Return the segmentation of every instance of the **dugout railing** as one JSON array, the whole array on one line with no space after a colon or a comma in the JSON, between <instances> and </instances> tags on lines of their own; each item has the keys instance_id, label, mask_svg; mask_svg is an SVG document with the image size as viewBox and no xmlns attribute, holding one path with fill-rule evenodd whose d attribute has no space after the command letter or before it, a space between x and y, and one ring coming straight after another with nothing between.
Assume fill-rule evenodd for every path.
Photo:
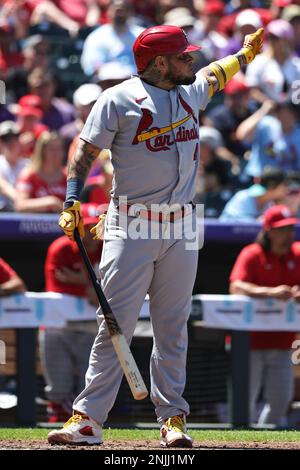
<instances>
[{"instance_id":1,"label":"dugout railing","mask_svg":"<svg viewBox=\"0 0 300 470\"><path fill-rule=\"evenodd\" d=\"M189 323L189 344L187 366L187 383L185 395L191 406L191 421L198 424L207 423L221 424L218 419L216 408L219 404L228 404L228 422L222 424L236 428L248 426L248 361L247 332L228 332L231 337L231 347L229 351L225 346L225 333L221 330L208 330L198 325L199 320L194 318ZM17 387L18 405L13 411L14 417L9 421L21 426L34 426L41 418L37 416L38 406L36 400L38 393L38 384L41 372L37 359L38 354L37 341L37 329L31 328L15 329L15 375ZM150 398L137 402L132 398L127 382L123 380L115 405L109 417L109 423L121 425L127 423L134 425L138 422L154 422L154 410ZM131 347L147 386L149 386L149 361L152 345L152 338L149 333L149 320L139 320L143 331L134 336ZM0 425L6 424L0 412ZM4 365L0 366L0 375Z\"/></svg>"},{"instance_id":2,"label":"dugout railing","mask_svg":"<svg viewBox=\"0 0 300 470\"><path fill-rule=\"evenodd\" d=\"M219 387L219 394L218 399L223 400L225 395L226 401L231 403L228 422L235 426L243 426L248 423L247 390L247 348L248 332L227 332L231 339L231 350L225 343L225 331L215 334L194 325L192 319L189 328L193 346L192 359L187 363L192 365L192 375L188 374L188 379L196 380L194 373L199 363L211 360L211 353L216 345L219 356L216 369L218 378L216 382L211 379L212 387ZM57 225L57 214L26 214L0 213L0 254L24 279L30 291L42 292L44 288L44 264L47 250L50 243L56 238L62 234ZM220 223L216 220L210 219L205 222L205 234L204 247L200 250L198 267L194 290L194 294L206 293L211 294L222 294L228 292L228 277L237 255L245 244L252 242L260 228L260 223L242 224ZM16 367L12 374L17 374L18 392L20 399L15 419L20 423L32 422L33 410L36 406L32 398L35 394L30 392L37 388L34 383L37 378L33 372L36 366L33 357L33 350L36 339L36 330L28 329L24 330L16 330L16 355L15 359ZM133 348L144 351L146 338L136 338L133 343ZM203 348L204 353L199 354L199 345L200 341L206 344L207 349ZM297 239L300 239L300 226L297 226ZM225 369L229 382L222 374ZM207 388L207 396L211 393L211 389ZM198 391L203 383L199 381ZM204 380L208 380L204 373ZM0 365L0 378L2 374ZM194 390L191 397L194 398ZM123 397L125 392L122 388ZM153 420L154 415L151 410Z\"/></svg>"}]
</instances>

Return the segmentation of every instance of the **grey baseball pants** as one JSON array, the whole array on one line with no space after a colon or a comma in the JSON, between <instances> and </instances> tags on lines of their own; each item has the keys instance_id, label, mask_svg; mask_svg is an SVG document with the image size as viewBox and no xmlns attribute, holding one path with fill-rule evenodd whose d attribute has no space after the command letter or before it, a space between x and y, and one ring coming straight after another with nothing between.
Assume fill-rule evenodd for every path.
<instances>
[{"instance_id":1,"label":"grey baseball pants","mask_svg":"<svg viewBox=\"0 0 300 470\"><path fill-rule=\"evenodd\" d=\"M84 387L85 379L85 374L88 363L91 348L94 340L95 334L89 332L74 330L66 328L49 328L44 331L40 331L39 338L40 351L46 385L45 389L47 398L52 401L58 403L69 400L70 402L74 397L74 393L77 394Z\"/></svg>"},{"instance_id":2,"label":"grey baseball pants","mask_svg":"<svg viewBox=\"0 0 300 470\"><path fill-rule=\"evenodd\" d=\"M255 421L256 413L256 404L261 387L263 387L263 396L266 403L259 417L258 421L258 425L273 424L277 426L282 426L286 425L286 416L289 405L293 397L294 386L293 369L291 358L291 350L270 349L262 350L251 350L250 357L250 414L253 423Z\"/></svg>"},{"instance_id":3,"label":"grey baseball pants","mask_svg":"<svg viewBox=\"0 0 300 470\"><path fill-rule=\"evenodd\" d=\"M171 235L170 239L145 239L119 238L109 239L114 234L128 233L128 229L120 224L116 210L111 207L106 220L106 233L100 266L102 285L106 296L127 340L131 340L145 296L149 291L150 303L150 311L154 337L150 363L151 397L155 407L158 423L177 414L189 414L189 406L182 396L185 386L186 375L187 333L187 321L191 308L191 296L197 268L198 250L186 250L186 238L178 239ZM114 404L123 374L106 328L101 311L98 311L99 330L92 348L89 365L86 376L86 387L75 400L73 406L74 410L87 414L101 424L106 421L108 413ZM156 222L156 229L167 230L167 226L182 224L182 220L172 224ZM143 227L150 221L138 219ZM138 222L130 217L129 222Z\"/></svg>"}]
</instances>

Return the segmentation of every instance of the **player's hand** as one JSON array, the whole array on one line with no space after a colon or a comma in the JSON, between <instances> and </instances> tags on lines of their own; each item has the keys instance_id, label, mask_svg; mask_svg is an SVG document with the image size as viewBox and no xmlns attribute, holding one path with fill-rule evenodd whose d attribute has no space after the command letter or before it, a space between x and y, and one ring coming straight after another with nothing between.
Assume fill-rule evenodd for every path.
<instances>
[{"instance_id":1,"label":"player's hand","mask_svg":"<svg viewBox=\"0 0 300 470\"><path fill-rule=\"evenodd\" d=\"M271 288L270 289L270 296L271 296L279 300L287 300L291 298L293 294L292 293L292 289L290 286L286 285L279 285L279 286Z\"/></svg>"},{"instance_id":2,"label":"player's hand","mask_svg":"<svg viewBox=\"0 0 300 470\"><path fill-rule=\"evenodd\" d=\"M255 33L249 34L245 36L243 46L241 50L240 50L238 54L242 54L245 58L246 64L248 64L253 61L257 54L261 53L263 42L263 36L264 30L263 28L259 28Z\"/></svg>"},{"instance_id":3,"label":"player's hand","mask_svg":"<svg viewBox=\"0 0 300 470\"><path fill-rule=\"evenodd\" d=\"M99 216L99 218L98 223L93 227L90 230L90 232L93 236L93 240L103 240L104 234L105 224L106 214L103 214Z\"/></svg>"},{"instance_id":4,"label":"player's hand","mask_svg":"<svg viewBox=\"0 0 300 470\"><path fill-rule=\"evenodd\" d=\"M86 279L86 277L82 269L78 271L65 267L60 267L62 268L56 270L55 273L55 278L59 280L60 282L68 284L85 285Z\"/></svg>"},{"instance_id":5,"label":"player's hand","mask_svg":"<svg viewBox=\"0 0 300 470\"><path fill-rule=\"evenodd\" d=\"M62 229L67 237L74 242L74 231L76 227L79 232L80 237L83 238L85 233L84 228L83 221L81 216L80 205L80 201L66 201L64 204L64 208L60 216L59 221L59 225Z\"/></svg>"},{"instance_id":6,"label":"player's hand","mask_svg":"<svg viewBox=\"0 0 300 470\"><path fill-rule=\"evenodd\" d=\"M300 289L299 285L295 285L291 288L293 299L295 302L300 303Z\"/></svg>"}]
</instances>

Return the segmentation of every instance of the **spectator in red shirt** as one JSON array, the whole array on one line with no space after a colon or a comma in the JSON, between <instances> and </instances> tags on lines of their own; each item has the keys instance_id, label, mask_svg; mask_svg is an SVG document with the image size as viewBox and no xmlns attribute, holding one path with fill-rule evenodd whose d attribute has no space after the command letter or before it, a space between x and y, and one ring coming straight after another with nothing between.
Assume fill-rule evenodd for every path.
<instances>
[{"instance_id":1,"label":"spectator in red shirt","mask_svg":"<svg viewBox=\"0 0 300 470\"><path fill-rule=\"evenodd\" d=\"M266 8L253 8L252 1L246 0L241 0L243 1L237 0L239 1L235 1L236 5L235 11L231 13L224 14L218 25L218 30L225 35L230 37L232 34L236 18L239 13L240 12L246 9L251 9L257 13L258 13L261 19L264 26L266 26L273 18L273 14L271 10ZM229 10L228 5L225 10Z\"/></svg>"},{"instance_id":2,"label":"spectator in red shirt","mask_svg":"<svg viewBox=\"0 0 300 470\"><path fill-rule=\"evenodd\" d=\"M28 1L24 0L1 0L0 5L0 17L3 22L13 26L14 29L15 39L19 40L27 36L30 21L31 11Z\"/></svg>"},{"instance_id":3,"label":"spectator in red shirt","mask_svg":"<svg viewBox=\"0 0 300 470\"><path fill-rule=\"evenodd\" d=\"M299 220L294 218L289 208L283 205L275 205L268 209L263 216L263 229L259 234L256 242L245 247L237 258L230 276L230 294L241 294L259 298L272 298L285 301L293 298L296 302L300 302L300 242L295 242L295 225ZM250 368L250 404L251 416L254 421L255 406L262 386L266 404L261 413L258 421L259 425L272 424L278 427L287 425L286 418L289 405L293 397L293 371L291 357L291 347L296 335L291 332L252 332L251 337Z\"/></svg>"},{"instance_id":4,"label":"spectator in red shirt","mask_svg":"<svg viewBox=\"0 0 300 470\"><path fill-rule=\"evenodd\" d=\"M9 73L12 69L21 68L23 64L24 60L23 54L20 52L16 46L16 42L14 34L14 30L12 26L7 23L2 23L0 18L0 79L5 80Z\"/></svg>"},{"instance_id":5,"label":"spectator in red shirt","mask_svg":"<svg viewBox=\"0 0 300 470\"><path fill-rule=\"evenodd\" d=\"M36 141L44 131L48 130L47 126L41 123L43 115L41 108L41 100L39 96L27 94L19 99L18 103L10 106L10 110L15 113L20 131L21 154L25 157L31 157L34 151Z\"/></svg>"},{"instance_id":6,"label":"spectator in red shirt","mask_svg":"<svg viewBox=\"0 0 300 470\"><path fill-rule=\"evenodd\" d=\"M22 53L24 57L24 61L21 67L11 69L5 81L7 94L11 103L16 103L19 99L28 94L28 88L27 77L34 69L40 67L45 71L50 68L51 55L50 44L47 38L37 33L26 38L22 42Z\"/></svg>"},{"instance_id":7,"label":"spectator in red shirt","mask_svg":"<svg viewBox=\"0 0 300 470\"><path fill-rule=\"evenodd\" d=\"M72 401L74 397L84 386L84 379L90 352L97 330L96 317L95 321L71 322L64 328L48 328L40 332L40 345L46 384L46 395L50 401L47 408L49 422L63 421L70 416L72 409ZM98 305L93 288L91 286L76 243L69 240L65 235L54 241L49 247L46 259L45 268L46 290L86 298L93 304ZM82 211L85 228L85 235L83 240L90 259L93 265L99 265L101 253L101 245L93 240L89 229L98 222L97 211L97 206L90 204L82 204ZM76 370L76 377L73 375Z\"/></svg>"},{"instance_id":8,"label":"spectator in red shirt","mask_svg":"<svg viewBox=\"0 0 300 470\"><path fill-rule=\"evenodd\" d=\"M31 162L21 174L17 182L17 196L15 200L15 210L21 212L61 212L66 190L66 174L64 166L64 149L63 142L59 135L53 132L45 131L40 136L37 141L34 153L32 157Z\"/></svg>"},{"instance_id":9,"label":"spectator in red shirt","mask_svg":"<svg viewBox=\"0 0 300 470\"><path fill-rule=\"evenodd\" d=\"M99 22L101 15L101 6L99 0L71 0L73 1L65 0L29 0L33 9L31 20L32 24L36 24L46 20L52 22L69 31L70 36L76 36L80 26L95 26Z\"/></svg>"},{"instance_id":10,"label":"spectator in red shirt","mask_svg":"<svg viewBox=\"0 0 300 470\"><path fill-rule=\"evenodd\" d=\"M5 262L3 258L0 257L0 297L12 295L16 293L20 293L25 291L26 287L24 282L19 276L11 267L8 263Z\"/></svg>"}]
</instances>

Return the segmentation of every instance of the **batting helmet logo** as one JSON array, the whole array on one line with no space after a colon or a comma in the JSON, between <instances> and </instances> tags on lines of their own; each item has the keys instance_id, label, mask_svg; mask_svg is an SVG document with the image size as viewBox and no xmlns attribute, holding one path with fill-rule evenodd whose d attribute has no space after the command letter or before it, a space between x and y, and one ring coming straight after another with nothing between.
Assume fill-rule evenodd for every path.
<instances>
[{"instance_id":1,"label":"batting helmet logo","mask_svg":"<svg viewBox=\"0 0 300 470\"><path fill-rule=\"evenodd\" d=\"M176 26L166 25L157 26L151 27L143 31L137 38L133 46L133 51L138 72L140 73L144 71L151 60L157 56L162 55L188 53L200 50L200 46L189 44L188 40L184 31L180 28Z\"/></svg>"}]
</instances>

